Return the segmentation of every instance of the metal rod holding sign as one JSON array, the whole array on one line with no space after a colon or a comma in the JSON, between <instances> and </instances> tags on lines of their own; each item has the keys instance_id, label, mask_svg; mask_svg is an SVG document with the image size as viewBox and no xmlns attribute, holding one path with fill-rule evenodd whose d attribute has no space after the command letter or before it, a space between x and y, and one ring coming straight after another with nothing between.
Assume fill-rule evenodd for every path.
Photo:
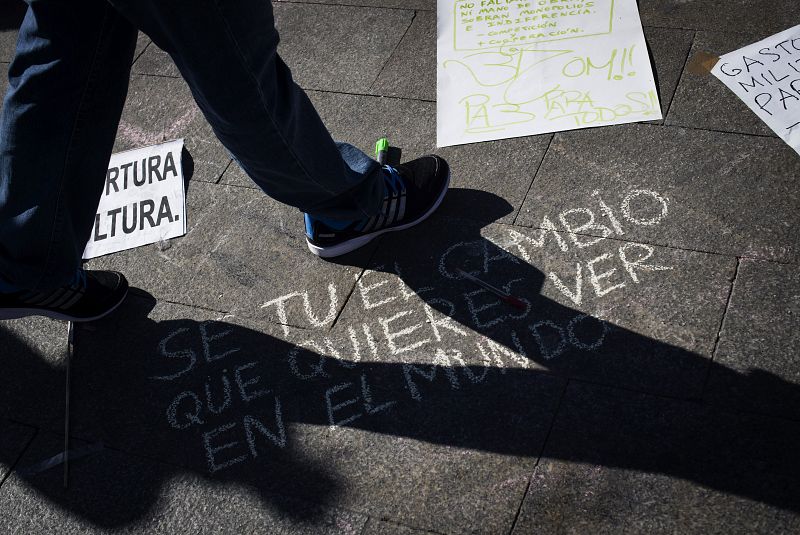
<instances>
[{"instance_id":1,"label":"metal rod holding sign","mask_svg":"<svg viewBox=\"0 0 800 535\"><path fill-rule=\"evenodd\" d=\"M65 489L68 488L69 468L70 409L71 372L71 362L74 349L74 325L72 321L68 322L66 365L65 405L64 458L63 485Z\"/></svg>"}]
</instances>

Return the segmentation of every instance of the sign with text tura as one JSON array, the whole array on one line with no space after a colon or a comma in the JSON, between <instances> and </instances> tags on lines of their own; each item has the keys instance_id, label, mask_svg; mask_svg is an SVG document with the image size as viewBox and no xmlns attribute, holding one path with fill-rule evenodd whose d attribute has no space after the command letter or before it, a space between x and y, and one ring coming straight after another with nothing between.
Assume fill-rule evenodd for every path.
<instances>
[{"instance_id":1,"label":"sign with text tura","mask_svg":"<svg viewBox=\"0 0 800 535\"><path fill-rule=\"evenodd\" d=\"M186 216L184 180L181 159L184 139L180 139L161 144L128 151L112 155L107 173L102 196L97 211L91 236L83 254L84 260L184 235L186 231Z\"/></svg>"},{"instance_id":2,"label":"sign with text tura","mask_svg":"<svg viewBox=\"0 0 800 535\"><path fill-rule=\"evenodd\" d=\"M661 112L650 61L635 0L438 0L437 146L445 146L605 125L661 119Z\"/></svg>"}]
</instances>

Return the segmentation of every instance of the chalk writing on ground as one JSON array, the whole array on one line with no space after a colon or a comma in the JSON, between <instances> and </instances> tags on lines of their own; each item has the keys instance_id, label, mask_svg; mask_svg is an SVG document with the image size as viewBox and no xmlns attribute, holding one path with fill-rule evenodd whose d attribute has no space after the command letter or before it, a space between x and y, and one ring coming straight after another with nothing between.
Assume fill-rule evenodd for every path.
<instances>
[{"instance_id":1,"label":"chalk writing on ground","mask_svg":"<svg viewBox=\"0 0 800 535\"><path fill-rule=\"evenodd\" d=\"M563 0L438 0L439 31L438 42L437 145L443 146L587 127L659 119L661 114L648 54L634 0L599 0L585 1Z\"/></svg>"},{"instance_id":2,"label":"chalk writing on ground","mask_svg":"<svg viewBox=\"0 0 800 535\"><path fill-rule=\"evenodd\" d=\"M449 245L431 260L429 286L408 287L402 263L376 267L357 276L351 299L356 317L340 321L335 332L328 330L350 290L328 284L321 303L305 290L292 291L261 304L261 310L276 318L287 341L285 354L271 355L267 364L261 355L246 354L238 345L233 327L221 321L211 321L176 330L161 339L155 350L161 372L150 377L152 383L176 387L163 413L166 424L176 432L189 432L206 458L209 471L216 472L268 454L269 448L286 449L288 442L286 420L287 403L281 385L287 377L298 385L304 402L322 415L321 422L333 429L374 418L388 418L401 404L426 404L432 385L454 391L479 388L497 375L558 360L571 352L597 352L615 328L605 321L568 307L582 305L589 299L601 300L636 285L656 280L659 273L675 269L661 260L652 245L616 239L635 227L660 225L669 215L669 200L654 190L631 189L613 206L595 190L590 206L568 209L552 216L544 216L537 230L498 226L491 235ZM502 274L508 279L492 281L512 293L525 288L532 274L541 274L542 283L560 292L568 306L556 305L549 309L535 306L537 295L518 293L528 306L522 311L507 307L486 290L462 284L455 267L467 267L473 275L487 279ZM547 269L543 274L532 263L536 250L571 259L566 270ZM394 363L396 388L387 389L384 377L372 377L368 363ZM275 375L274 362L284 371ZM380 390L374 387L376 379L382 382ZM310 328L306 332L288 325Z\"/></svg>"}]
</instances>

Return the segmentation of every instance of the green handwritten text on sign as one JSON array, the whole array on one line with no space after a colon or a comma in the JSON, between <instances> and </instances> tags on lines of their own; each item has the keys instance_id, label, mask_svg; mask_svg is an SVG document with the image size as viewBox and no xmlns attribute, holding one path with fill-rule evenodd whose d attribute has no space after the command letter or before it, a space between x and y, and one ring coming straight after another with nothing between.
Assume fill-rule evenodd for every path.
<instances>
[{"instance_id":1,"label":"green handwritten text on sign","mask_svg":"<svg viewBox=\"0 0 800 535\"><path fill-rule=\"evenodd\" d=\"M438 142L440 146L660 118L660 108L635 0L438 0Z\"/></svg>"}]
</instances>

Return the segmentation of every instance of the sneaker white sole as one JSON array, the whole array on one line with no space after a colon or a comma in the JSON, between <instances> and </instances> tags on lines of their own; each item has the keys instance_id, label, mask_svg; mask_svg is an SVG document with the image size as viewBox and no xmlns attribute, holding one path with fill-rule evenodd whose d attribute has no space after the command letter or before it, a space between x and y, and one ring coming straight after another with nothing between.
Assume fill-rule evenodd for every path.
<instances>
[{"instance_id":1,"label":"sneaker white sole","mask_svg":"<svg viewBox=\"0 0 800 535\"><path fill-rule=\"evenodd\" d=\"M127 296L129 290L126 290L122 297L113 306L97 316L86 318L79 318L55 311L38 308L12 308L0 309L0 320L7 320L18 319L31 316L40 316L62 321L83 322L95 321L104 317L112 312L121 305Z\"/></svg>"},{"instance_id":2,"label":"sneaker white sole","mask_svg":"<svg viewBox=\"0 0 800 535\"><path fill-rule=\"evenodd\" d=\"M312 253L322 258L330 258L343 255L362 247L377 237L386 233L404 230L414 226L420 223L429 217L439 206L443 200L449 188L450 174L449 170L445 180L445 184L438 198L428 211L415 220L399 226L387 227L383 229L351 239L336 245L327 247L320 247L313 244L307 239L307 246Z\"/></svg>"}]
</instances>

